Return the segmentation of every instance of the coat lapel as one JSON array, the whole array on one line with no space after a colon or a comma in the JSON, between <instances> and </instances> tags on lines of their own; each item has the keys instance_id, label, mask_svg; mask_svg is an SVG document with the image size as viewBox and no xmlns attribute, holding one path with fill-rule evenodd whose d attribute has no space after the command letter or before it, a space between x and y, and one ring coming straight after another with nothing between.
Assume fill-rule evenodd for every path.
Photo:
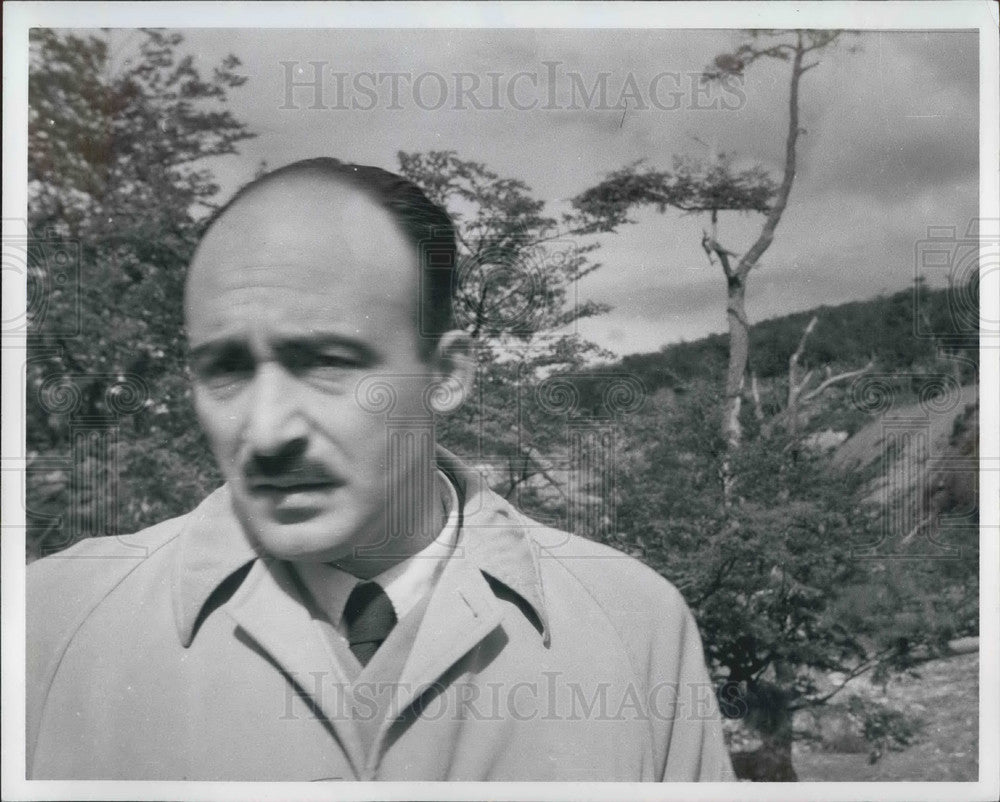
<instances>
[{"instance_id":1,"label":"coat lapel","mask_svg":"<svg viewBox=\"0 0 1000 802\"><path fill-rule=\"evenodd\" d=\"M179 638L183 646L188 647L193 640L201 611L212 594L227 577L260 555L232 510L229 488L225 485L212 493L194 510L188 515L179 537L179 547L172 577L174 614Z\"/></svg>"},{"instance_id":2,"label":"coat lapel","mask_svg":"<svg viewBox=\"0 0 1000 802\"><path fill-rule=\"evenodd\" d=\"M304 600L287 564L278 560L262 559L256 562L235 596L223 608L245 633L277 666L323 716L359 776L364 763L364 752L359 735L350 714L350 705L346 697L350 683L325 644L317 623Z\"/></svg>"},{"instance_id":3,"label":"coat lapel","mask_svg":"<svg viewBox=\"0 0 1000 802\"><path fill-rule=\"evenodd\" d=\"M409 656L400 676L400 689L397 710L404 710L422 691L435 682L459 660L500 624L502 616L500 607L478 567L460 557L453 557L449 562L429 603Z\"/></svg>"},{"instance_id":4,"label":"coat lapel","mask_svg":"<svg viewBox=\"0 0 1000 802\"><path fill-rule=\"evenodd\" d=\"M519 594L534 610L541 625L543 643L549 644L549 628L541 582L537 548L523 526L523 520L514 509L491 492L477 473L466 468L454 456L439 447L438 463L457 486L463 509L460 539L433 592L399 679L393 708L400 716L429 688L501 624L504 612L485 576L493 577ZM382 721L368 760L368 775L374 776L387 734L395 719Z\"/></svg>"},{"instance_id":5,"label":"coat lapel","mask_svg":"<svg viewBox=\"0 0 1000 802\"><path fill-rule=\"evenodd\" d=\"M530 605L540 623L544 642L548 646L550 635L539 561L539 548L527 530L528 525L539 526L525 519L514 507L492 492L480 474L466 467L453 455L439 447L437 453L439 466L455 483L463 502L460 542L453 559L464 559L515 592Z\"/></svg>"},{"instance_id":6,"label":"coat lapel","mask_svg":"<svg viewBox=\"0 0 1000 802\"><path fill-rule=\"evenodd\" d=\"M501 623L502 611L478 566L458 556L453 556L449 561L428 604L408 657L399 676L394 703L390 708L400 715L457 662L475 647ZM384 740L395 719L386 717L381 723L368 759L367 774L373 776L381 756Z\"/></svg>"}]
</instances>

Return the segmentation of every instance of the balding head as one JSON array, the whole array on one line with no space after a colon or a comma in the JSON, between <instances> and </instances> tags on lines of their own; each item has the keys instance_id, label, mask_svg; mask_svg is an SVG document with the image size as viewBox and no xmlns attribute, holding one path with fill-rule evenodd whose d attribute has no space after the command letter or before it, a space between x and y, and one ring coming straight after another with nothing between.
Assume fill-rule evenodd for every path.
<instances>
[{"instance_id":1,"label":"balding head","mask_svg":"<svg viewBox=\"0 0 1000 802\"><path fill-rule=\"evenodd\" d=\"M456 260L455 232L450 218L441 208L430 202L419 187L402 177L376 167L344 163L332 158L317 158L296 162L263 175L243 187L212 218L192 266L188 284L187 299L190 305L192 287L197 287L195 268L205 266L198 257L215 229L225 219L231 225L232 211L269 188L276 190L274 197L284 196L284 200L276 200L263 212L268 219L251 223L244 219L226 228L235 229L230 235L237 238L273 227L274 217L286 209L304 207L308 210L325 210L318 215L318 230L322 230L328 222L322 219L322 214L343 215L347 209L341 202L353 193L366 198L386 212L413 249L417 271L416 296L417 330L422 354L428 357L442 334L453 327L452 294ZM358 230L367 235L374 235L370 223L361 220ZM382 284L384 278L376 273L368 278L373 282ZM238 231L240 227L254 231Z\"/></svg>"}]
</instances>

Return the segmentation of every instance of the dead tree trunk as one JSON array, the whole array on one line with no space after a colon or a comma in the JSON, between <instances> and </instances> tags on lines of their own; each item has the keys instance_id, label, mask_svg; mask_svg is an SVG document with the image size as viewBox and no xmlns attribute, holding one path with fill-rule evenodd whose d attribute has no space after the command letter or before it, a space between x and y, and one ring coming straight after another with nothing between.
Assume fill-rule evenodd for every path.
<instances>
[{"instance_id":1,"label":"dead tree trunk","mask_svg":"<svg viewBox=\"0 0 1000 802\"><path fill-rule=\"evenodd\" d=\"M793 440L797 439L798 433L799 414L798 412L800 395L812 376L812 371L803 371L800 361L804 351L807 339L818 323L818 317L813 316L804 331L797 348L789 359L787 404L786 402L787 429Z\"/></svg>"},{"instance_id":2,"label":"dead tree trunk","mask_svg":"<svg viewBox=\"0 0 1000 802\"><path fill-rule=\"evenodd\" d=\"M799 432L799 413L802 408L818 398L833 385L858 377L871 369L875 362L873 356L863 368L834 374L828 364L824 369L824 377L818 386L806 392L815 372L811 369L807 370L800 364L808 338L818 324L818 317L813 316L804 331L797 347L789 359L787 399L785 409L762 427L763 436L770 436L779 425L783 425L790 436L793 443L797 440Z\"/></svg>"}]
</instances>

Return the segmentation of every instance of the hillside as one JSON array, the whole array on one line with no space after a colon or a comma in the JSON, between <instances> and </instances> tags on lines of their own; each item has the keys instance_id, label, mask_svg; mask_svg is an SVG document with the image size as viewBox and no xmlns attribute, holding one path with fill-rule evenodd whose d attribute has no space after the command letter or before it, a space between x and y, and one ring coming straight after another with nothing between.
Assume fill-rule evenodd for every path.
<instances>
[{"instance_id":1,"label":"hillside","mask_svg":"<svg viewBox=\"0 0 1000 802\"><path fill-rule=\"evenodd\" d=\"M793 353L809 320L815 315L820 321L808 341L803 356L803 365L860 366L874 356L881 371L892 372L909 369L934 358L940 348L959 357L970 366L963 368L962 383L969 381L978 357L978 332L969 328L969 322L956 312L956 291L960 294L962 303L970 303L979 296L975 287L968 287L963 290L930 290L917 282L915 288L868 300L818 308L762 321L751 326L749 370L763 380L785 376L789 356ZM728 335L716 334L695 341L670 344L656 352L629 355L604 370L623 371L640 377L650 392L666 387L675 388L693 379L723 376L727 359Z\"/></svg>"},{"instance_id":2,"label":"hillside","mask_svg":"<svg viewBox=\"0 0 1000 802\"><path fill-rule=\"evenodd\" d=\"M968 486L974 475L978 433L978 384L956 387L931 403L896 404L855 434L833 452L834 465L845 468L875 466L879 471L872 485L872 499L882 504L910 502L922 504L925 513L943 513L968 507L975 502L975 487ZM911 500L913 495L922 491L928 496L920 501ZM947 478L953 473L965 480L959 483ZM929 483L922 487L916 480L919 476ZM894 466L905 467L905 477L900 470L893 470Z\"/></svg>"}]
</instances>

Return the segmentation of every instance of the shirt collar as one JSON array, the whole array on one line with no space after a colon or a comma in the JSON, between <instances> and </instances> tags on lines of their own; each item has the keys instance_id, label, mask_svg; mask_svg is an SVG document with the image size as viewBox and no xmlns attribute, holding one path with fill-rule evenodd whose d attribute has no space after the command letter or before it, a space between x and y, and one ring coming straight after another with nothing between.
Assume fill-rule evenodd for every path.
<instances>
[{"instance_id":1,"label":"shirt collar","mask_svg":"<svg viewBox=\"0 0 1000 802\"><path fill-rule=\"evenodd\" d=\"M548 620L540 572L538 548L527 530L532 523L508 503L492 492L478 472L465 466L458 458L439 447L437 451L438 467L451 481L458 503L449 513L460 510L461 535L454 553L455 558L469 560L483 572L515 592L531 607L542 627L543 636L548 640ZM226 579L248 563L263 556L255 546L233 511L230 490L224 486L208 496L183 522L173 577L174 614L181 642L187 647L193 639L201 612L215 589ZM455 534L460 529L455 520Z\"/></svg>"},{"instance_id":2,"label":"shirt collar","mask_svg":"<svg viewBox=\"0 0 1000 802\"><path fill-rule=\"evenodd\" d=\"M440 469L437 474L440 480L445 516L445 523L439 536L418 553L400 562L373 578L386 592L393 604L399 621L430 592L438 578L447 560L453 553L459 533L459 522L460 512L457 493L450 479Z\"/></svg>"}]
</instances>

